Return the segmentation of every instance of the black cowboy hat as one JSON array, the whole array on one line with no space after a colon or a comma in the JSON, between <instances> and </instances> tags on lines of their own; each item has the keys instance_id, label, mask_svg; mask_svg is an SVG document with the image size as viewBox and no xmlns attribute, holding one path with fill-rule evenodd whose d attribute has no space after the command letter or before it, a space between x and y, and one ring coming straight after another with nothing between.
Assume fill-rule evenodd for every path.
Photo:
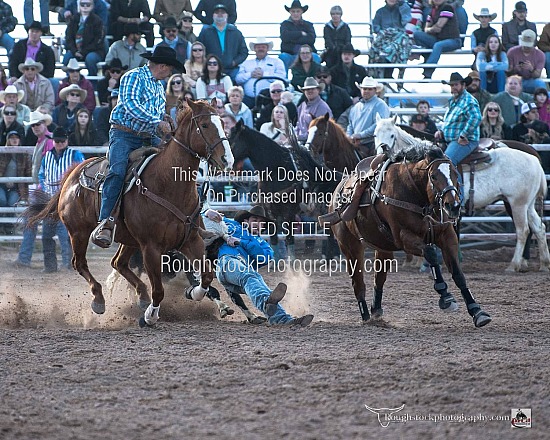
<instances>
[{"instance_id":1,"label":"black cowboy hat","mask_svg":"<svg viewBox=\"0 0 550 440\"><path fill-rule=\"evenodd\" d=\"M152 53L146 52L139 55L157 64L164 64L169 65L181 71L185 71L184 66L176 58L177 55L174 49L170 48L169 46L157 45Z\"/></svg>"},{"instance_id":2,"label":"black cowboy hat","mask_svg":"<svg viewBox=\"0 0 550 440\"><path fill-rule=\"evenodd\" d=\"M290 12L291 9L302 9L303 13L304 13L308 10L308 6L306 5L302 6L300 1L298 0L294 0L289 8L285 4L285 8L287 12Z\"/></svg>"},{"instance_id":3,"label":"black cowboy hat","mask_svg":"<svg viewBox=\"0 0 550 440\"><path fill-rule=\"evenodd\" d=\"M351 43L347 43L342 47L341 52L342 53L353 53L356 58L359 54L360 56L360 50L356 50Z\"/></svg>"},{"instance_id":4,"label":"black cowboy hat","mask_svg":"<svg viewBox=\"0 0 550 440\"><path fill-rule=\"evenodd\" d=\"M180 27L177 23L175 17L171 16L170 16L161 24L161 28L162 30L167 29L180 29Z\"/></svg>"},{"instance_id":5,"label":"black cowboy hat","mask_svg":"<svg viewBox=\"0 0 550 440\"><path fill-rule=\"evenodd\" d=\"M112 68L116 68L122 70L126 70L128 69L128 65L124 65L123 67L121 60L118 58L113 58L110 63L104 65L104 70L109 70Z\"/></svg>"},{"instance_id":6,"label":"black cowboy hat","mask_svg":"<svg viewBox=\"0 0 550 440\"><path fill-rule=\"evenodd\" d=\"M464 79L461 74L457 72L453 72L450 76L450 77L449 81L441 80L442 83L447 85L451 85L457 83L457 82L461 82L466 84L466 86L470 85L472 81L472 77L468 76Z\"/></svg>"},{"instance_id":7,"label":"black cowboy hat","mask_svg":"<svg viewBox=\"0 0 550 440\"><path fill-rule=\"evenodd\" d=\"M54 130L51 136L46 136L54 140L59 140L63 141L68 139L68 134L65 128L61 126L57 126Z\"/></svg>"},{"instance_id":8,"label":"black cowboy hat","mask_svg":"<svg viewBox=\"0 0 550 440\"><path fill-rule=\"evenodd\" d=\"M237 212L234 218L234 220L240 223L247 219L251 216L255 216L263 218L267 222L273 222L273 220L267 217L265 211L263 207L259 205L255 205L250 208L250 210L242 210Z\"/></svg>"}]
</instances>

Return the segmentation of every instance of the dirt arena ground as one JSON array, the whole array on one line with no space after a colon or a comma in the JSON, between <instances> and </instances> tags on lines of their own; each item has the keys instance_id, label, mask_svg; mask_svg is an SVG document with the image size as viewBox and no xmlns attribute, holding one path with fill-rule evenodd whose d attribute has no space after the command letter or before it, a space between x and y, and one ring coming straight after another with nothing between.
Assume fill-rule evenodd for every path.
<instances>
[{"instance_id":1,"label":"dirt arena ground","mask_svg":"<svg viewBox=\"0 0 550 440\"><path fill-rule=\"evenodd\" d=\"M36 253L32 269L15 270L8 264L16 258L14 247L0 247L0 439L273 439L290 438L313 439L543 439L550 433L550 398L548 274L532 271L522 274L504 273L513 251L509 248L465 251L464 269L472 290L494 322L476 330L461 301L459 312L448 316L439 311L431 280L415 270L401 267L386 282L383 321L363 326L347 275L294 272L264 274L270 286L283 279L291 286L283 304L293 315L310 311L316 318L309 328L254 326L243 323L244 316L239 312L225 320L218 319L212 302L193 303L182 298L184 282L179 278L167 285L167 296L161 307L161 320L155 328L140 329L137 325L138 312L132 295L120 281L107 297L107 313L103 316L93 315L89 307L91 298L85 281L75 273L41 274L40 253ZM91 269L103 283L110 272L107 251L96 251L91 254ZM532 410L532 429L511 429L511 410ZM365 408L404 408L395 413L391 422Z\"/></svg>"}]
</instances>

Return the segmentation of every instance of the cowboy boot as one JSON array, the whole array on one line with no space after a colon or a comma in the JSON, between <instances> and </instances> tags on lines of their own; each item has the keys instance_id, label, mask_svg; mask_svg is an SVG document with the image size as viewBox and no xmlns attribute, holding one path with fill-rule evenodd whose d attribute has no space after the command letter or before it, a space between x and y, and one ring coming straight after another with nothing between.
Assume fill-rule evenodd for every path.
<instances>
[{"instance_id":1,"label":"cowboy boot","mask_svg":"<svg viewBox=\"0 0 550 440\"><path fill-rule=\"evenodd\" d=\"M109 248L112 243L114 234L114 230L116 221L114 217L110 217L106 219L101 221L100 221L98 225L94 230L91 235L91 239L94 244L102 248Z\"/></svg>"}]
</instances>

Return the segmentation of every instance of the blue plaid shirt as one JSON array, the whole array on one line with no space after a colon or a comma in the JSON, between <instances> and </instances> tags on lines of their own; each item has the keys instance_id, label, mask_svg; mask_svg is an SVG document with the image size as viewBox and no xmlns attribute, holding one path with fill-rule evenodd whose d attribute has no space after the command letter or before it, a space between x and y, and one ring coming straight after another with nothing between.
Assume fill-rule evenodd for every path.
<instances>
[{"instance_id":1,"label":"blue plaid shirt","mask_svg":"<svg viewBox=\"0 0 550 440\"><path fill-rule=\"evenodd\" d=\"M116 106L113 110L110 117L110 123L122 125L138 132L154 133L158 125L163 119L165 112L165 91L161 81L157 80L153 77L149 67L146 65L131 70L122 76L120 84L118 102Z\"/></svg>"},{"instance_id":2,"label":"blue plaid shirt","mask_svg":"<svg viewBox=\"0 0 550 440\"><path fill-rule=\"evenodd\" d=\"M447 142L457 141L461 134L471 142L479 142L480 134L479 126L482 118L478 102L470 93L465 90L456 100L453 98L449 100L449 107L444 117L443 130L444 137Z\"/></svg>"}]
</instances>

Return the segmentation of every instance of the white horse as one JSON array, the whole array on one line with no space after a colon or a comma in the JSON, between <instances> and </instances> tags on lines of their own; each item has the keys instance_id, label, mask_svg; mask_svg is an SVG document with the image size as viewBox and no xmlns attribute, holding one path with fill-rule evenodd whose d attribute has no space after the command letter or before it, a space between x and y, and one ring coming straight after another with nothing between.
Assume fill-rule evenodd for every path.
<instances>
[{"instance_id":1,"label":"white horse","mask_svg":"<svg viewBox=\"0 0 550 440\"><path fill-rule=\"evenodd\" d=\"M474 209L480 209L498 200L505 200L510 204L517 238L514 256L506 271L522 271L527 269L527 262L522 255L530 229L536 237L539 245L540 261L540 271L550 271L550 255L546 239L546 231L545 226L534 207L538 197L544 199L548 188L543 168L536 157L524 152L503 146L486 152L491 156L490 165L486 168L481 168L474 173L474 188L473 205ZM423 157L422 150L432 147L430 142L419 140L395 125L396 118L381 119L377 114L377 125L374 133L376 150L378 154L385 152L390 157L396 158L401 156L405 157L419 155ZM470 182L469 172L464 171L463 180L465 197L469 196Z\"/></svg>"}]
</instances>

